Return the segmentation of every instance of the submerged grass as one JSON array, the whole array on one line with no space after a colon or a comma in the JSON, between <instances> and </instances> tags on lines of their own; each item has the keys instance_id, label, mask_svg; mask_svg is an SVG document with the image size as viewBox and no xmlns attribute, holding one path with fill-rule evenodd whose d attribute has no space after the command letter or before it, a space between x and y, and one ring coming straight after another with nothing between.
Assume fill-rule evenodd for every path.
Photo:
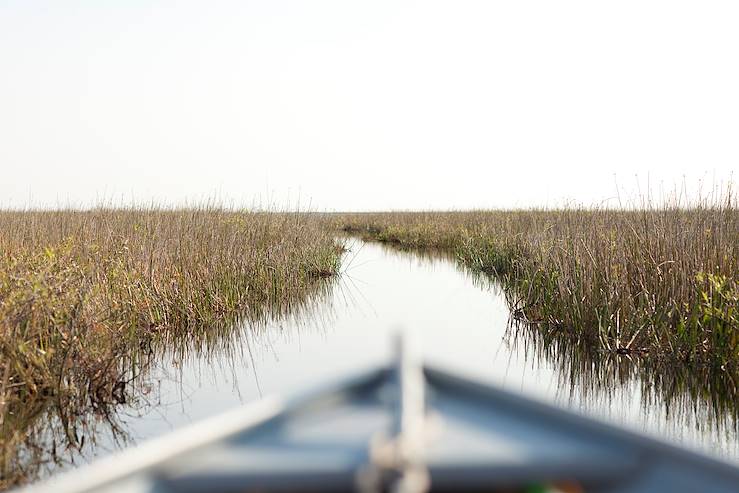
<instances>
[{"instance_id":1,"label":"submerged grass","mask_svg":"<svg viewBox=\"0 0 739 493\"><path fill-rule=\"evenodd\" d=\"M648 353L652 356L706 364L735 371L739 368L739 210L735 199L729 196L719 202L685 209L671 206L633 210L588 209L342 214L333 219L346 232L408 248L435 247L454 252L461 263L471 269L495 275L502 281L517 319L582 345L620 354Z\"/></svg>"},{"instance_id":2,"label":"submerged grass","mask_svg":"<svg viewBox=\"0 0 739 493\"><path fill-rule=\"evenodd\" d=\"M154 345L165 347L176 340L209 338L213 332L240 319L255 320L278 316L301 304L320 279L337 273L342 248L313 214L294 213L239 212L210 208L167 210L148 208L122 210L100 209L88 211L0 211L0 489L27 479L33 453L27 426L53 406L55 425L66 439L66 446L79 446L76 417L91 411L105 416L109 407L125 399L125 384L136 376L141 361Z\"/></svg>"}]
</instances>

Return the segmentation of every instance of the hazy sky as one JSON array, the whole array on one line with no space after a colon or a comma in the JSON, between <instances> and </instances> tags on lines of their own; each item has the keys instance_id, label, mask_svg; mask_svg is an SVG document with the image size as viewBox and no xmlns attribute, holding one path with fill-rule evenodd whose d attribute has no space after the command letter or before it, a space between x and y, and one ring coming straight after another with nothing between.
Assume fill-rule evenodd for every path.
<instances>
[{"instance_id":1,"label":"hazy sky","mask_svg":"<svg viewBox=\"0 0 739 493\"><path fill-rule=\"evenodd\" d=\"M627 191L649 179L653 186L726 180L739 162L739 3L704 1L488 1L484 2L318 1L62 1L0 1L0 206L88 204L102 198L120 202L151 200L172 204L216 196L239 203L299 201L316 209L462 208L554 205L568 199L592 203L615 195L615 180Z\"/></svg>"}]
</instances>

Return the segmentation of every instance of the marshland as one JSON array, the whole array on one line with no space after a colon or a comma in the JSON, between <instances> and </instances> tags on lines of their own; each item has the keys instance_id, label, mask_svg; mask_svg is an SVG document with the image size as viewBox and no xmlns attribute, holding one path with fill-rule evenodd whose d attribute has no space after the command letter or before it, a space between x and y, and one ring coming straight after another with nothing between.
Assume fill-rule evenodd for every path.
<instances>
[{"instance_id":1,"label":"marshland","mask_svg":"<svg viewBox=\"0 0 739 493\"><path fill-rule=\"evenodd\" d=\"M177 346L210 344L240 320L259 321L295 310L316 288L318 281L337 274L342 245L310 215L290 213L237 212L206 207L180 210L137 209L117 210L0 212L0 435L1 441L0 486L8 486L34 475L39 447L82 448L79 426L90 415L112 419L113 407L126 402L138 374L144 370L151 354ZM53 422L52 430L35 431L38 422Z\"/></svg>"},{"instance_id":2,"label":"marshland","mask_svg":"<svg viewBox=\"0 0 739 493\"><path fill-rule=\"evenodd\" d=\"M739 214L735 198L729 195L713 203L690 207L652 207L622 210L588 208L454 212L320 213L235 210L209 206L182 209L146 208L0 212L0 429L2 461L0 486L7 487L38 479L204 416L272 392L308 385L318 377L350 372L356 364L382 357L390 329L397 324L421 331L428 355L493 381L644 430L712 451L730 460L739 460L736 405L739 374Z\"/></svg>"},{"instance_id":3,"label":"marshland","mask_svg":"<svg viewBox=\"0 0 739 493\"><path fill-rule=\"evenodd\" d=\"M689 364L704 364L735 372L739 363L739 215L735 197L729 195L714 204L684 209L670 206L629 211L586 209L441 213L396 213L347 215L338 220L343 230L370 240L389 243L404 248L436 248L452 253L464 267L495 276L504 286L510 301L514 318L539 330L587 347L618 354L646 354L655 359L665 358Z\"/></svg>"},{"instance_id":4,"label":"marshland","mask_svg":"<svg viewBox=\"0 0 739 493\"><path fill-rule=\"evenodd\" d=\"M436 368L713 456L739 467L739 200L736 194L739 66L735 62L739 36L739 5L732 2L584 2L447 2L234 1L208 2L68 2L8 0L0 3L0 379L0 491L38 484L127 449L135 456L146 442L267 397L287 398L388 364L397 332L409 333L425 362ZM394 453L412 475L422 461ZM554 458L564 436L545 451ZM539 419L522 430L529 437Z\"/></svg>"}]
</instances>

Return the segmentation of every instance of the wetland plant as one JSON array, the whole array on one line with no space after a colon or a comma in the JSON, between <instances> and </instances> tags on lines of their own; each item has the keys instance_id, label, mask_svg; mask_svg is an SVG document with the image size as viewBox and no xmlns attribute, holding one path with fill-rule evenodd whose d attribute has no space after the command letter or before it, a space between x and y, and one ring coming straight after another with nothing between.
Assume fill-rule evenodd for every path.
<instances>
[{"instance_id":1,"label":"wetland plant","mask_svg":"<svg viewBox=\"0 0 739 493\"><path fill-rule=\"evenodd\" d=\"M739 367L739 212L736 199L728 192L723 199L686 208L670 205L632 209L585 209L343 214L332 219L337 227L370 240L385 241L410 248L434 247L453 252L464 267L494 275L503 283L515 317L564 338L615 354L639 354L688 362L697 361L725 369Z\"/></svg>"},{"instance_id":2,"label":"wetland plant","mask_svg":"<svg viewBox=\"0 0 739 493\"><path fill-rule=\"evenodd\" d=\"M237 211L208 207L174 210L151 208L42 211L0 211L0 489L32 478L40 466L34 458L48 447L82 447L81 437L91 414L115 423L110 409L127 400L127 387L143 371L152 353L161 348L173 349L180 341L199 345L224 336L239 320L256 321L288 314L315 293L319 281L338 272L341 247L315 214ZM40 419L50 425L38 427Z\"/></svg>"}]
</instances>

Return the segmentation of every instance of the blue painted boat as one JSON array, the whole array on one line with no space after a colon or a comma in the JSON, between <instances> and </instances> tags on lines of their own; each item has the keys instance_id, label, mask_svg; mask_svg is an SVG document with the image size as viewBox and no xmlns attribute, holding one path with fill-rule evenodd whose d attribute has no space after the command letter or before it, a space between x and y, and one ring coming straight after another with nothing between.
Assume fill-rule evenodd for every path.
<instances>
[{"instance_id":1,"label":"blue painted boat","mask_svg":"<svg viewBox=\"0 0 739 493\"><path fill-rule=\"evenodd\" d=\"M735 466L568 412L419 363L401 349L396 362L323 389L290 399L268 398L71 472L31 488L36 492L100 492L111 493L345 491L376 492L476 491L647 492L739 492L739 469Z\"/></svg>"}]
</instances>

